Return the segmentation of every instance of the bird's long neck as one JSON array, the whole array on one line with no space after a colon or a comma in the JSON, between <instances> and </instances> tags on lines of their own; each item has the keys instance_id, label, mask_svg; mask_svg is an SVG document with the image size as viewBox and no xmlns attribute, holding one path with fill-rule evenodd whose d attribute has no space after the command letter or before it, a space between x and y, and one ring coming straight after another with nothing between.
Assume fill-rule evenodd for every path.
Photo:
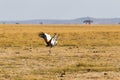
<instances>
[{"instance_id":1,"label":"bird's long neck","mask_svg":"<svg viewBox=\"0 0 120 80\"><path fill-rule=\"evenodd\" d=\"M53 39L57 40L58 36L56 33L52 38Z\"/></svg>"}]
</instances>

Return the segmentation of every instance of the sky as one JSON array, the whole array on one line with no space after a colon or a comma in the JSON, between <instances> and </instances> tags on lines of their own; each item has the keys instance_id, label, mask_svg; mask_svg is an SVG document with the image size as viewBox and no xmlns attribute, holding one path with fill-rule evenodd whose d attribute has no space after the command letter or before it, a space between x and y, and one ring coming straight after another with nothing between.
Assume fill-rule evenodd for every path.
<instances>
[{"instance_id":1,"label":"sky","mask_svg":"<svg viewBox=\"0 0 120 80\"><path fill-rule=\"evenodd\" d=\"M9 20L24 20L41 19L74 19L82 17L86 17L103 18L120 18L120 0L0 0L0 21Z\"/></svg>"}]
</instances>

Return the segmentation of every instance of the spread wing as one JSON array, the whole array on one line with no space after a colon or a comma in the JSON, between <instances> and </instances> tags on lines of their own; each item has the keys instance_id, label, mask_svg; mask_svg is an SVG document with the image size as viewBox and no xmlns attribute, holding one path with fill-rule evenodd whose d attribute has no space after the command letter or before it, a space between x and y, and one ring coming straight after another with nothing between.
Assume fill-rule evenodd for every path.
<instances>
[{"instance_id":1,"label":"spread wing","mask_svg":"<svg viewBox=\"0 0 120 80\"><path fill-rule=\"evenodd\" d=\"M48 44L51 39L51 36L49 34L45 33L41 32L43 33L39 33L39 37L43 38L47 44Z\"/></svg>"},{"instance_id":2,"label":"spread wing","mask_svg":"<svg viewBox=\"0 0 120 80\"><path fill-rule=\"evenodd\" d=\"M57 44L58 36L56 33L55 34L52 38L51 40L51 44L54 46Z\"/></svg>"}]
</instances>

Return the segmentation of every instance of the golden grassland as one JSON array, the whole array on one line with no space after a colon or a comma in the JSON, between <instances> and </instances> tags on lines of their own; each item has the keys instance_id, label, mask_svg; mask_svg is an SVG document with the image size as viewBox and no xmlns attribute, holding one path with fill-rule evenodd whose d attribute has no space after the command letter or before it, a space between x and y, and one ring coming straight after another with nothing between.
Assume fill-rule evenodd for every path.
<instances>
[{"instance_id":1,"label":"golden grassland","mask_svg":"<svg viewBox=\"0 0 120 80\"><path fill-rule=\"evenodd\" d=\"M67 25L42 25L38 24L34 25L22 24L1 24L0 27L0 80L119 80L120 78L120 29L120 25ZM38 37L39 32L44 32L48 33L52 35L55 33L59 34L58 45L55 47L51 49L45 46L44 40ZM65 72L65 75L61 75Z\"/></svg>"},{"instance_id":2,"label":"golden grassland","mask_svg":"<svg viewBox=\"0 0 120 80\"><path fill-rule=\"evenodd\" d=\"M103 46L107 46L120 45L120 25L24 25L20 24L18 25L14 25L10 24L12 25L0 25L0 46L3 47L12 47L16 46L20 47L24 46L41 47L39 46L44 45L43 40L38 37L38 33L43 32L49 33L49 34L53 35L55 33L59 34L59 41L58 46L85 46L90 45Z\"/></svg>"}]
</instances>

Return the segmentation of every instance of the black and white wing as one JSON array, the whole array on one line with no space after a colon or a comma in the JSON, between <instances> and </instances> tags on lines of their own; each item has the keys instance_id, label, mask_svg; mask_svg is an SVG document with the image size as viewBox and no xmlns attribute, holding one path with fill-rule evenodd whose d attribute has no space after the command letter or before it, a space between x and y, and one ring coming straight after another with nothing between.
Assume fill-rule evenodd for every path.
<instances>
[{"instance_id":1,"label":"black and white wing","mask_svg":"<svg viewBox=\"0 0 120 80\"><path fill-rule=\"evenodd\" d=\"M58 35L56 34L52 37L51 42L52 47L53 46L57 45Z\"/></svg>"},{"instance_id":2,"label":"black and white wing","mask_svg":"<svg viewBox=\"0 0 120 80\"><path fill-rule=\"evenodd\" d=\"M43 33L39 33L39 37L43 38L45 41L48 46L51 39L51 36L49 34L45 33L41 32Z\"/></svg>"}]
</instances>

